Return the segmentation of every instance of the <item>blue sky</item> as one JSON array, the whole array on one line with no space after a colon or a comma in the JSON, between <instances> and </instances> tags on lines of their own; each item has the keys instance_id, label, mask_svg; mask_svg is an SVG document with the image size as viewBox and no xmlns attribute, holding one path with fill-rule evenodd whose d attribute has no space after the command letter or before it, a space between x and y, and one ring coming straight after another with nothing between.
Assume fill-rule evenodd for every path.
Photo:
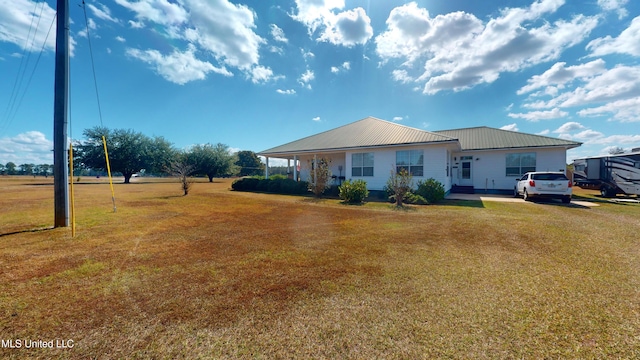
<instances>
[{"instance_id":1,"label":"blue sky","mask_svg":"<svg viewBox=\"0 0 640 360\"><path fill-rule=\"evenodd\" d=\"M640 148L640 1L629 0L392 1L338 0L244 1L210 0L85 0L87 17L104 127L133 129L150 136L163 136L179 148L206 143L225 143L234 149L259 151L371 116L426 130L440 130L479 126L486 126L581 141L584 145L568 152L568 159L606 153L611 147ZM53 117L53 84L55 25L46 37L55 14L55 1L0 0L0 163L52 163ZM83 130L101 124L92 73L88 34L81 1L70 0L71 36L70 136L80 141Z\"/></svg>"}]
</instances>

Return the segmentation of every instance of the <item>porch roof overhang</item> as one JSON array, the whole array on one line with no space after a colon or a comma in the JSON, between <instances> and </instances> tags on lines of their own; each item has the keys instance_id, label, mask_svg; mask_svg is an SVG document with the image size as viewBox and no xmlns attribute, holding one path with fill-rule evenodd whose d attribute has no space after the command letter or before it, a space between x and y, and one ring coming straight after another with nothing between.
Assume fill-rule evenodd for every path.
<instances>
[{"instance_id":1,"label":"porch roof overhang","mask_svg":"<svg viewBox=\"0 0 640 360\"><path fill-rule=\"evenodd\" d=\"M458 150L460 150L459 143L455 138L451 140L447 140L431 142L421 142L403 143L365 146L357 146L334 148L303 149L286 151L270 151L268 150L257 153L257 155L274 158L292 159L294 156L333 153L337 153L351 151L360 151L384 148L391 148L426 145L449 144L453 145Z\"/></svg>"}]
</instances>

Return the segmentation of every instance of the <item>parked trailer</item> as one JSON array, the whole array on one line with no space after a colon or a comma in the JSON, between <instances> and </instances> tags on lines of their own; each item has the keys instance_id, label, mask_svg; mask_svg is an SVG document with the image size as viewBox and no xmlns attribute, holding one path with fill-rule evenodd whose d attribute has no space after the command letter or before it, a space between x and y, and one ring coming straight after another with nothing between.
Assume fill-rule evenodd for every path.
<instances>
[{"instance_id":1,"label":"parked trailer","mask_svg":"<svg viewBox=\"0 0 640 360\"><path fill-rule=\"evenodd\" d=\"M582 188L599 189L603 197L612 197L617 194L636 195L640 195L640 151L637 152L599 156L575 159L573 163L574 167L574 184Z\"/></svg>"}]
</instances>

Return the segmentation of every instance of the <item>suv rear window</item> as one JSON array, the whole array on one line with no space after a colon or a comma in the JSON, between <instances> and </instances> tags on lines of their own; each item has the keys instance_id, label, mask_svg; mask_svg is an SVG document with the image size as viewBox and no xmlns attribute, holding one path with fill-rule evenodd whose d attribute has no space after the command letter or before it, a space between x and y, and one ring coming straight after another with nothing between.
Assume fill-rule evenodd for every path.
<instances>
[{"instance_id":1,"label":"suv rear window","mask_svg":"<svg viewBox=\"0 0 640 360\"><path fill-rule=\"evenodd\" d=\"M535 180L547 180L551 181L560 180L568 180L568 179L564 174L548 173L543 173L541 174L532 174L532 179Z\"/></svg>"}]
</instances>

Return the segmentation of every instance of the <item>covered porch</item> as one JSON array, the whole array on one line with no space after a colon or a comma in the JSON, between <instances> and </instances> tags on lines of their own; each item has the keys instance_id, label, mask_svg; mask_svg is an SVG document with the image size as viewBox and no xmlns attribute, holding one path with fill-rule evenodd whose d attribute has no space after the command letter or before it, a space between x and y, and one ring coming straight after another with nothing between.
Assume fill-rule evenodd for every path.
<instances>
[{"instance_id":1,"label":"covered porch","mask_svg":"<svg viewBox=\"0 0 640 360\"><path fill-rule=\"evenodd\" d=\"M308 152L310 153L288 154L265 154L265 171L264 176L268 179L270 175L269 166L270 168L270 159L280 159L287 160L287 176L296 181L307 181L314 167L313 164L324 158L330 162L329 167L333 180L332 185L341 185L346 178L347 172L346 165L346 152Z\"/></svg>"}]
</instances>

